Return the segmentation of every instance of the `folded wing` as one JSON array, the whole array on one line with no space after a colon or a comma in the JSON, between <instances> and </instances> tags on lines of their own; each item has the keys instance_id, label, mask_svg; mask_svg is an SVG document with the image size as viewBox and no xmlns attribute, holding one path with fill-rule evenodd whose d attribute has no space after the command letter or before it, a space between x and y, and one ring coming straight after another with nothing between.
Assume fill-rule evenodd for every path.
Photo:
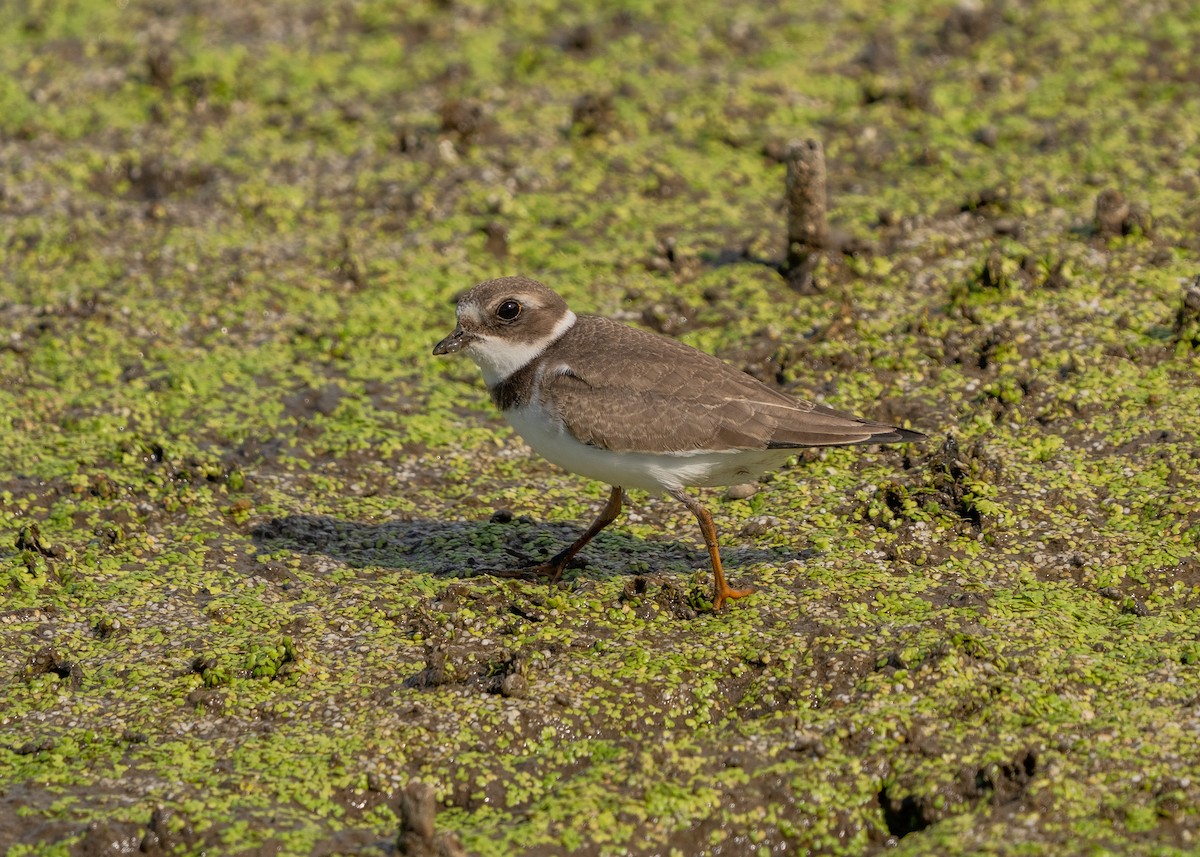
<instances>
[{"instance_id":1,"label":"folded wing","mask_svg":"<svg viewBox=\"0 0 1200 857\"><path fill-rule=\"evenodd\" d=\"M923 435L868 420L780 393L717 359L676 341L595 317L581 317L568 345L552 353L540 380L542 402L555 402L558 414L574 437L581 442L615 451L688 452L698 450L759 450L895 442L919 439ZM592 347L600 339L613 346L597 361Z\"/></svg>"}]
</instances>

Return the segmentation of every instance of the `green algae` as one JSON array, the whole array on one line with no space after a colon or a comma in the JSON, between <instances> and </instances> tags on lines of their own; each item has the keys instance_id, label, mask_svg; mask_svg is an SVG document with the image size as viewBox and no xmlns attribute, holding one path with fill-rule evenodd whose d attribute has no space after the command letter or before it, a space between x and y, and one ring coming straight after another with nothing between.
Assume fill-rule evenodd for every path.
<instances>
[{"instance_id":1,"label":"green algae","mask_svg":"<svg viewBox=\"0 0 1200 857\"><path fill-rule=\"evenodd\" d=\"M552 4L498 11L481 4L259 4L194 16L132 4L32 4L0 23L4 252L0 267L0 572L5 693L0 708L0 779L24 790L21 811L0 817L14 854L63 854L95 819L146 827L160 804L182 817L176 851L334 853L347 830L380 851L398 828L392 797L412 778L435 785L441 828L457 831L471 853L695 853L718 847L860 854L894 839L898 852L1059 853L1065 848L1187 854L1199 830L1195 736L1199 400L1195 354L1171 334L1183 283L1194 277L1198 209L1194 10L1173 3L1141 22L1105 4L1009 5L964 22L961 9L853 4L822 12L627 2L618 8ZM583 526L605 493L532 457L492 412L474 366L428 355L453 322L452 296L482 277L517 271L547 279L578 309L641 319L653 304L677 299L690 309L680 337L826 402L928 431L924 447L804 454L747 500L711 499L730 576L759 590L718 615L708 611L708 561L687 510L640 494L559 585L481 577L520 554L548 556ZM766 261L783 255L778 143L802 135L825 140L834 222L869 251L822 261L816 295L794 295ZM1151 228L1103 239L1090 228L1095 196L1109 186L1152 212ZM572 119L584 94L608 98L612 110ZM452 119L451 101L480 104L478 128ZM506 258L488 251L488 223L508 228ZM58 825L30 840L13 818ZM529 686L506 697L501 678L518 672Z\"/></svg>"}]
</instances>

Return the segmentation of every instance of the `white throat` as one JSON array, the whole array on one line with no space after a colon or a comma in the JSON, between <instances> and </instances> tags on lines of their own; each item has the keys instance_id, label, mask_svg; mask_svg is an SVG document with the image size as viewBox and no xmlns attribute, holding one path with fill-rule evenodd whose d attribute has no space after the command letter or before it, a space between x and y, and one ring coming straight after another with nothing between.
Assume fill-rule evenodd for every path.
<instances>
[{"instance_id":1,"label":"white throat","mask_svg":"<svg viewBox=\"0 0 1200 857\"><path fill-rule=\"evenodd\" d=\"M490 388L503 381L536 358L552 343L568 331L575 323L576 315L568 309L546 337L529 342L513 342L503 338L483 335L465 350L481 369L486 385Z\"/></svg>"}]
</instances>

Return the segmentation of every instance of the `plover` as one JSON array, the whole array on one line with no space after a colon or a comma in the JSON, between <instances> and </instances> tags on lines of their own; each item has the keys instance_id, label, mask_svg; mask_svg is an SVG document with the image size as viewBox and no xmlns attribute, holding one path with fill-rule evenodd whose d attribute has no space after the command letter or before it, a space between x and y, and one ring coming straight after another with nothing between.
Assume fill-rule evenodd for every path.
<instances>
[{"instance_id":1,"label":"plover","mask_svg":"<svg viewBox=\"0 0 1200 857\"><path fill-rule=\"evenodd\" d=\"M468 291L457 304L457 327L433 348L435 356L463 351L478 364L493 401L528 446L565 470L611 485L609 499L595 521L575 542L550 559L525 571L558 579L573 557L619 514L625 487L666 493L682 502L697 518L712 563L715 609L754 590L730 588L723 572L713 520L707 508L683 489L744 483L780 466L800 448L915 441L922 433L868 420L786 395L712 356L665 336L633 328L600 316L576 315L555 291L525 276L487 280Z\"/></svg>"}]
</instances>

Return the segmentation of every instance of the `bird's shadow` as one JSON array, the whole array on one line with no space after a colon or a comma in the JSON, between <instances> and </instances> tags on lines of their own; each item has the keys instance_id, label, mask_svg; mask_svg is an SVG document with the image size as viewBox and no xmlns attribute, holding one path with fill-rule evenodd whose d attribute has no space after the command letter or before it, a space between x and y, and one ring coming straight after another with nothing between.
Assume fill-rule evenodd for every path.
<instances>
[{"instance_id":1,"label":"bird's shadow","mask_svg":"<svg viewBox=\"0 0 1200 857\"><path fill-rule=\"evenodd\" d=\"M254 527L250 534L257 545L265 551L323 555L354 568L403 568L440 577L461 578L521 568L547 559L578 537L584 527L580 524L536 522L523 516L509 521L441 521L422 519L370 523L342 520L326 515L297 514L273 518ZM577 575L598 579L645 573L685 573L710 566L706 550L676 541L649 541L615 530L600 533L569 566L565 578ZM781 563L799 556L788 548L750 548L726 547L721 550L725 567L731 570L761 562Z\"/></svg>"}]
</instances>

